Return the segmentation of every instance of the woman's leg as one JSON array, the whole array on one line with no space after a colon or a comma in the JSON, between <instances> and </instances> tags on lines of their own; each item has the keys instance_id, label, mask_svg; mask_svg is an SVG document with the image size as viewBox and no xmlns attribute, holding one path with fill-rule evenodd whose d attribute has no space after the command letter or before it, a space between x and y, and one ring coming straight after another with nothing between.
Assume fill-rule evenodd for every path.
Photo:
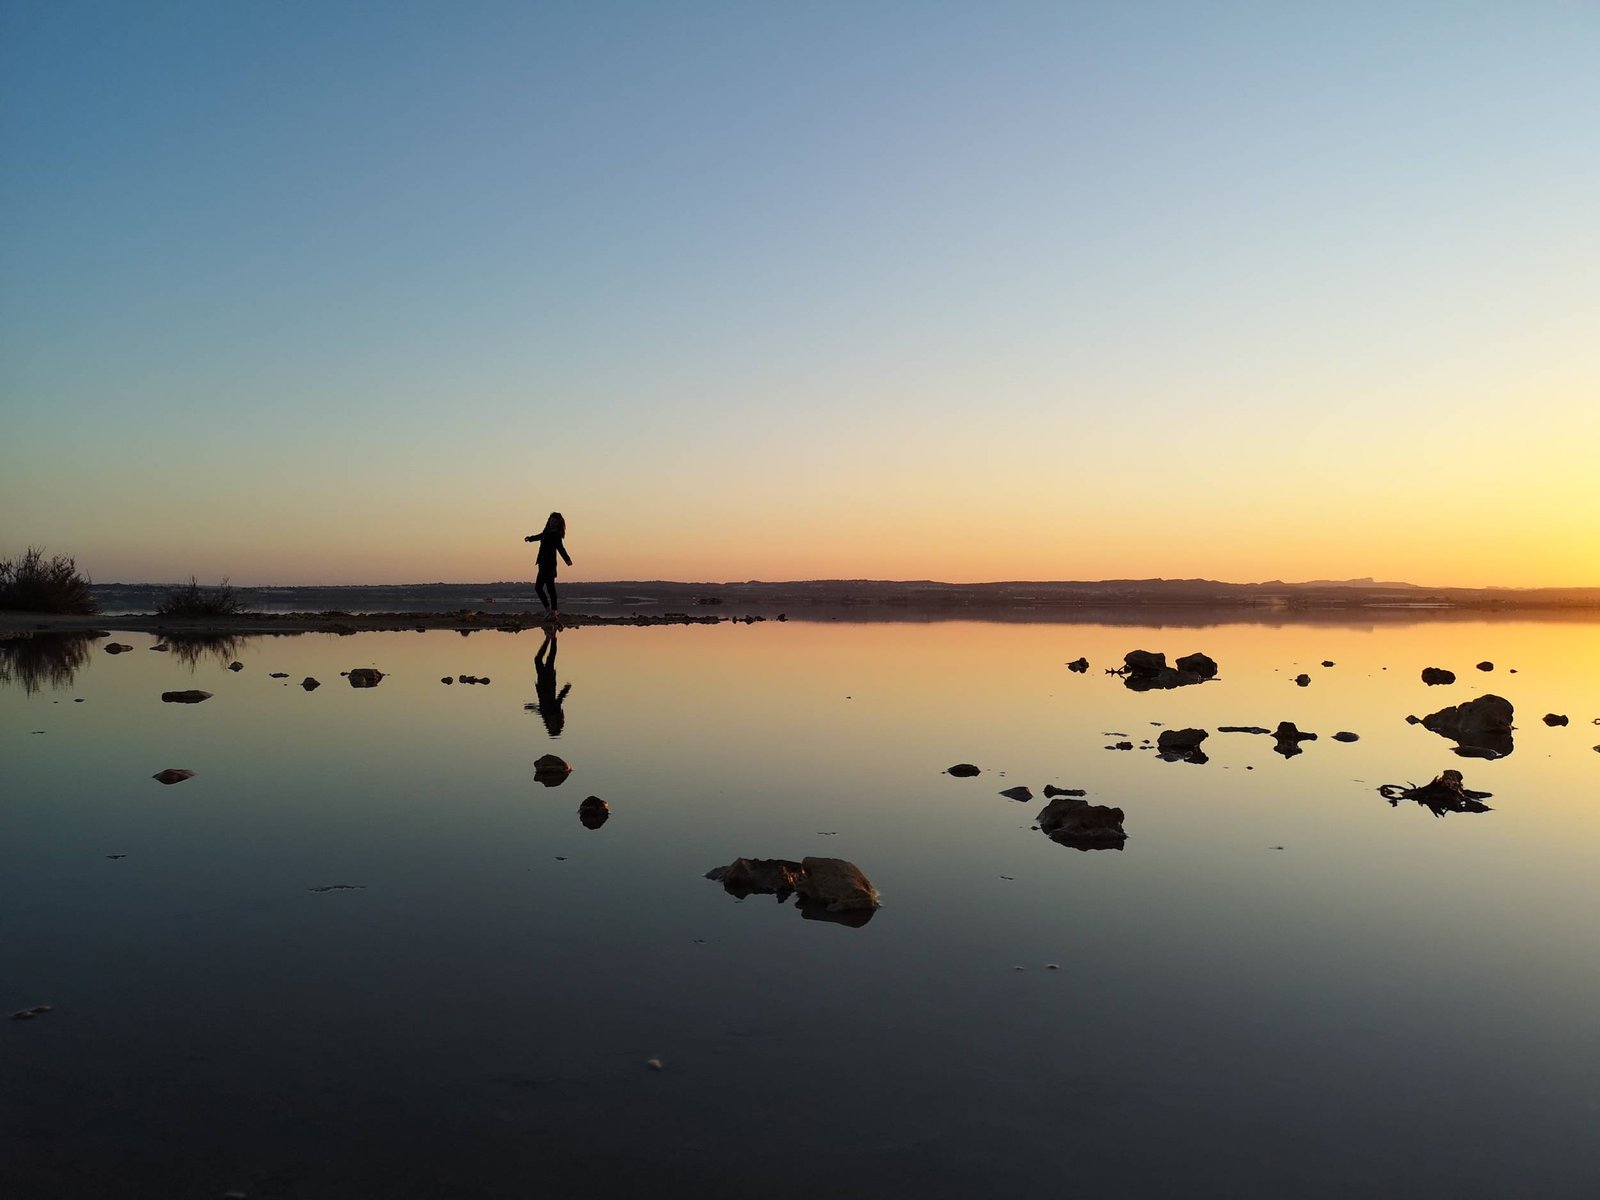
<instances>
[{"instance_id":1,"label":"woman's leg","mask_svg":"<svg viewBox=\"0 0 1600 1200\"><path fill-rule=\"evenodd\" d=\"M559 608L558 603L555 576L553 572L547 583L547 587L550 598L550 602L549 606L552 613L557 613Z\"/></svg>"},{"instance_id":2,"label":"woman's leg","mask_svg":"<svg viewBox=\"0 0 1600 1200\"><path fill-rule=\"evenodd\" d=\"M536 577L534 585L537 597L548 611L554 609L554 596L551 578L548 574L541 572Z\"/></svg>"}]
</instances>

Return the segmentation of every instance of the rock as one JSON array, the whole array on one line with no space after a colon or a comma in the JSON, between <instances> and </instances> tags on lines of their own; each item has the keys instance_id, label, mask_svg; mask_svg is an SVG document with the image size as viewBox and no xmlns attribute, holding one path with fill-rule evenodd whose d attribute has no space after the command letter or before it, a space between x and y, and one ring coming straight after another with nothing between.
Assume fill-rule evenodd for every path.
<instances>
[{"instance_id":1,"label":"rock","mask_svg":"<svg viewBox=\"0 0 1600 1200\"><path fill-rule=\"evenodd\" d=\"M441 678L441 683L447 685L451 685L455 682L453 678L454 677L446 676Z\"/></svg>"},{"instance_id":2,"label":"rock","mask_svg":"<svg viewBox=\"0 0 1600 1200\"><path fill-rule=\"evenodd\" d=\"M607 802L595 796L589 796L579 805L578 813L581 824L591 830L600 828L609 819L610 811Z\"/></svg>"},{"instance_id":3,"label":"rock","mask_svg":"<svg viewBox=\"0 0 1600 1200\"><path fill-rule=\"evenodd\" d=\"M105 652L114 655L132 651L133 647L131 645L118 643L108 643L105 648Z\"/></svg>"},{"instance_id":4,"label":"rock","mask_svg":"<svg viewBox=\"0 0 1600 1200\"><path fill-rule=\"evenodd\" d=\"M879 905L879 893L854 863L841 859L808 856L802 860L803 876L796 890L803 905L820 907L829 912L875 910Z\"/></svg>"},{"instance_id":5,"label":"rock","mask_svg":"<svg viewBox=\"0 0 1600 1200\"><path fill-rule=\"evenodd\" d=\"M227 669L231 672L235 672L236 673L244 669L243 662L235 661L230 663Z\"/></svg>"},{"instance_id":6,"label":"rock","mask_svg":"<svg viewBox=\"0 0 1600 1200\"><path fill-rule=\"evenodd\" d=\"M1331 668L1336 665L1334 661L1328 660L1323 660L1320 665L1325 668Z\"/></svg>"},{"instance_id":7,"label":"rock","mask_svg":"<svg viewBox=\"0 0 1600 1200\"><path fill-rule=\"evenodd\" d=\"M1492 661L1486 660L1476 664L1476 669L1485 672L1493 672L1495 665Z\"/></svg>"},{"instance_id":8,"label":"rock","mask_svg":"<svg viewBox=\"0 0 1600 1200\"><path fill-rule=\"evenodd\" d=\"M316 689L321 686L320 682L313 677L307 676L302 682L301 687L308 692Z\"/></svg>"},{"instance_id":9,"label":"rock","mask_svg":"<svg viewBox=\"0 0 1600 1200\"><path fill-rule=\"evenodd\" d=\"M163 702L192 704L202 702L212 697L212 693L196 689L163 692L161 698Z\"/></svg>"},{"instance_id":10,"label":"rock","mask_svg":"<svg viewBox=\"0 0 1600 1200\"><path fill-rule=\"evenodd\" d=\"M354 688L375 688L384 677L384 673L374 668L356 668L347 673L350 686Z\"/></svg>"},{"instance_id":11,"label":"rock","mask_svg":"<svg viewBox=\"0 0 1600 1200\"><path fill-rule=\"evenodd\" d=\"M1218 672L1218 664L1206 654L1197 652L1176 659L1174 665L1180 671L1192 672L1204 679L1214 678Z\"/></svg>"},{"instance_id":12,"label":"rock","mask_svg":"<svg viewBox=\"0 0 1600 1200\"><path fill-rule=\"evenodd\" d=\"M981 773L981 768L969 763L958 763L946 769L946 773L955 777L972 777Z\"/></svg>"},{"instance_id":13,"label":"rock","mask_svg":"<svg viewBox=\"0 0 1600 1200\"><path fill-rule=\"evenodd\" d=\"M170 651L170 646L166 643L156 643L147 648L151 651L160 652L166 652Z\"/></svg>"},{"instance_id":14,"label":"rock","mask_svg":"<svg viewBox=\"0 0 1600 1200\"><path fill-rule=\"evenodd\" d=\"M1389 784L1379 786L1378 791L1396 807L1400 799L1413 800L1430 809L1435 816L1443 816L1446 812L1477 813L1492 811L1480 801L1491 797L1492 793L1465 790L1461 773L1454 770L1446 770L1427 785L1420 787Z\"/></svg>"},{"instance_id":15,"label":"rock","mask_svg":"<svg viewBox=\"0 0 1600 1200\"><path fill-rule=\"evenodd\" d=\"M1124 670L1133 675L1142 675L1153 676L1164 670L1168 669L1164 653L1135 650L1124 654Z\"/></svg>"},{"instance_id":16,"label":"rock","mask_svg":"<svg viewBox=\"0 0 1600 1200\"><path fill-rule=\"evenodd\" d=\"M1080 849L1109 848L1121 849L1127 836L1123 827L1124 813L1120 808L1092 804L1078 797L1060 796L1051 801L1037 817L1039 829L1057 843Z\"/></svg>"},{"instance_id":17,"label":"rock","mask_svg":"<svg viewBox=\"0 0 1600 1200\"><path fill-rule=\"evenodd\" d=\"M647 1059L645 1064L647 1068L652 1071L661 1071L665 1069L661 1059L656 1058Z\"/></svg>"},{"instance_id":18,"label":"rock","mask_svg":"<svg viewBox=\"0 0 1600 1200\"><path fill-rule=\"evenodd\" d=\"M1046 798L1059 797L1080 797L1088 795L1085 789L1064 789L1055 787L1051 785L1046 785L1042 792Z\"/></svg>"},{"instance_id":19,"label":"rock","mask_svg":"<svg viewBox=\"0 0 1600 1200\"><path fill-rule=\"evenodd\" d=\"M1421 676L1422 681L1429 686L1433 686L1453 684L1457 680L1454 672L1444 668L1430 667L1423 669Z\"/></svg>"},{"instance_id":20,"label":"rock","mask_svg":"<svg viewBox=\"0 0 1600 1200\"><path fill-rule=\"evenodd\" d=\"M1304 687L1308 687L1311 681L1309 675L1303 673L1296 676L1293 681L1297 686Z\"/></svg>"},{"instance_id":21,"label":"rock","mask_svg":"<svg viewBox=\"0 0 1600 1200\"><path fill-rule=\"evenodd\" d=\"M801 861L752 859L740 857L731 864L708 871L705 878L721 882L727 892L741 898L753 894L773 894L782 902L794 893L802 916L854 925L864 924L879 905L879 893L855 864L842 859L807 857Z\"/></svg>"},{"instance_id":22,"label":"rock","mask_svg":"<svg viewBox=\"0 0 1600 1200\"><path fill-rule=\"evenodd\" d=\"M1560 726L1567 726L1569 723L1569 718L1562 714L1549 713L1544 716L1543 720L1546 725L1551 727Z\"/></svg>"},{"instance_id":23,"label":"rock","mask_svg":"<svg viewBox=\"0 0 1600 1200\"><path fill-rule=\"evenodd\" d=\"M1346 743L1352 743L1359 740L1359 736L1353 732L1345 731L1340 731L1332 735L1333 740Z\"/></svg>"},{"instance_id":24,"label":"rock","mask_svg":"<svg viewBox=\"0 0 1600 1200\"><path fill-rule=\"evenodd\" d=\"M1286 758L1293 757L1301 753L1300 742L1308 740L1317 740L1317 734L1300 731L1293 722L1284 721L1279 724L1273 735L1276 741L1274 750Z\"/></svg>"},{"instance_id":25,"label":"rock","mask_svg":"<svg viewBox=\"0 0 1600 1200\"><path fill-rule=\"evenodd\" d=\"M1130 751L1134 748L1133 742L1124 740L1115 743L1104 748L1111 750Z\"/></svg>"},{"instance_id":26,"label":"rock","mask_svg":"<svg viewBox=\"0 0 1600 1200\"><path fill-rule=\"evenodd\" d=\"M1415 725L1421 723L1421 719L1414 715L1408 714L1405 720L1408 725Z\"/></svg>"},{"instance_id":27,"label":"rock","mask_svg":"<svg viewBox=\"0 0 1600 1200\"><path fill-rule=\"evenodd\" d=\"M998 794L1009 799L1021 802L1027 802L1033 800L1033 794L1028 787L1019 785L999 792Z\"/></svg>"},{"instance_id":28,"label":"rock","mask_svg":"<svg viewBox=\"0 0 1600 1200\"><path fill-rule=\"evenodd\" d=\"M191 770L167 768L151 777L164 785L171 785L194 777L195 772Z\"/></svg>"},{"instance_id":29,"label":"rock","mask_svg":"<svg viewBox=\"0 0 1600 1200\"><path fill-rule=\"evenodd\" d=\"M273 672L269 674L269 678L280 679L288 678L288 674L283 672Z\"/></svg>"},{"instance_id":30,"label":"rock","mask_svg":"<svg viewBox=\"0 0 1600 1200\"><path fill-rule=\"evenodd\" d=\"M1469 748L1493 751L1500 758L1513 752L1513 705L1507 700L1494 694L1485 694L1464 703L1439 710L1422 718L1420 723L1427 729L1458 743L1458 749Z\"/></svg>"},{"instance_id":31,"label":"rock","mask_svg":"<svg viewBox=\"0 0 1600 1200\"><path fill-rule=\"evenodd\" d=\"M534 762L535 780L547 787L553 787L565 782L572 769L566 761L553 754L545 754Z\"/></svg>"},{"instance_id":32,"label":"rock","mask_svg":"<svg viewBox=\"0 0 1600 1200\"><path fill-rule=\"evenodd\" d=\"M1066 664L1069 670L1076 673L1086 673L1089 667L1088 661L1085 657L1081 657Z\"/></svg>"},{"instance_id":33,"label":"rock","mask_svg":"<svg viewBox=\"0 0 1600 1200\"><path fill-rule=\"evenodd\" d=\"M1272 732L1264 727L1250 726L1218 726L1218 732L1227 733L1238 733L1258 735L1265 735Z\"/></svg>"},{"instance_id":34,"label":"rock","mask_svg":"<svg viewBox=\"0 0 1600 1200\"><path fill-rule=\"evenodd\" d=\"M1160 732L1157 742L1158 750L1163 754L1186 754L1198 749L1209 735L1207 730L1193 728L1165 729Z\"/></svg>"}]
</instances>

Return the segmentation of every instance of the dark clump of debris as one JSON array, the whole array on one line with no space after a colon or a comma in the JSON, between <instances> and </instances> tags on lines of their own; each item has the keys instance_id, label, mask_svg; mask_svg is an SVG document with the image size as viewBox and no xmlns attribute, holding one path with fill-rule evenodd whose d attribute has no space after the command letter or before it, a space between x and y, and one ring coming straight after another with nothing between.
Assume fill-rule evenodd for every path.
<instances>
[{"instance_id":1,"label":"dark clump of debris","mask_svg":"<svg viewBox=\"0 0 1600 1200\"><path fill-rule=\"evenodd\" d=\"M1396 808L1401 799L1414 801L1430 810L1436 817L1451 813L1481 813L1493 810L1480 802L1491 797L1492 793L1468 790L1464 787L1462 774L1454 770L1447 770L1424 786L1388 784L1378 787L1378 792Z\"/></svg>"}]
</instances>

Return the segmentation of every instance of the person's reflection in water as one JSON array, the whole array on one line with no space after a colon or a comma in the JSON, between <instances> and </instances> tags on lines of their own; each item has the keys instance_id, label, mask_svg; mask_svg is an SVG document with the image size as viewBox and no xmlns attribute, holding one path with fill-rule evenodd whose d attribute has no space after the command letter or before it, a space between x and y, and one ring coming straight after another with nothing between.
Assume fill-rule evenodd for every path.
<instances>
[{"instance_id":1,"label":"person's reflection in water","mask_svg":"<svg viewBox=\"0 0 1600 1200\"><path fill-rule=\"evenodd\" d=\"M571 687L570 683L558 690L556 663L558 646L555 631L546 629L541 647L534 656L536 704L528 706L539 712L550 737L557 738L562 732L565 721L563 703Z\"/></svg>"}]
</instances>

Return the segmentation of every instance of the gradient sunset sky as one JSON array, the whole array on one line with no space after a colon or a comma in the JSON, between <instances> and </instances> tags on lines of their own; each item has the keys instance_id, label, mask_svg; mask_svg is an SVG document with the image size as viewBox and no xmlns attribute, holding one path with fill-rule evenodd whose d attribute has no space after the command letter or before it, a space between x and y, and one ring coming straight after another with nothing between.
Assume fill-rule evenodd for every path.
<instances>
[{"instance_id":1,"label":"gradient sunset sky","mask_svg":"<svg viewBox=\"0 0 1600 1200\"><path fill-rule=\"evenodd\" d=\"M573 579L930 578L954 580L1193 576L1240 580L1365 576L1439 584L1600 585L1600 4L1174 3L92 3L11 1L0 8L0 556L42 542L105 581L364 582L529 578L534 562L522 540L554 508L567 514Z\"/></svg>"}]
</instances>

